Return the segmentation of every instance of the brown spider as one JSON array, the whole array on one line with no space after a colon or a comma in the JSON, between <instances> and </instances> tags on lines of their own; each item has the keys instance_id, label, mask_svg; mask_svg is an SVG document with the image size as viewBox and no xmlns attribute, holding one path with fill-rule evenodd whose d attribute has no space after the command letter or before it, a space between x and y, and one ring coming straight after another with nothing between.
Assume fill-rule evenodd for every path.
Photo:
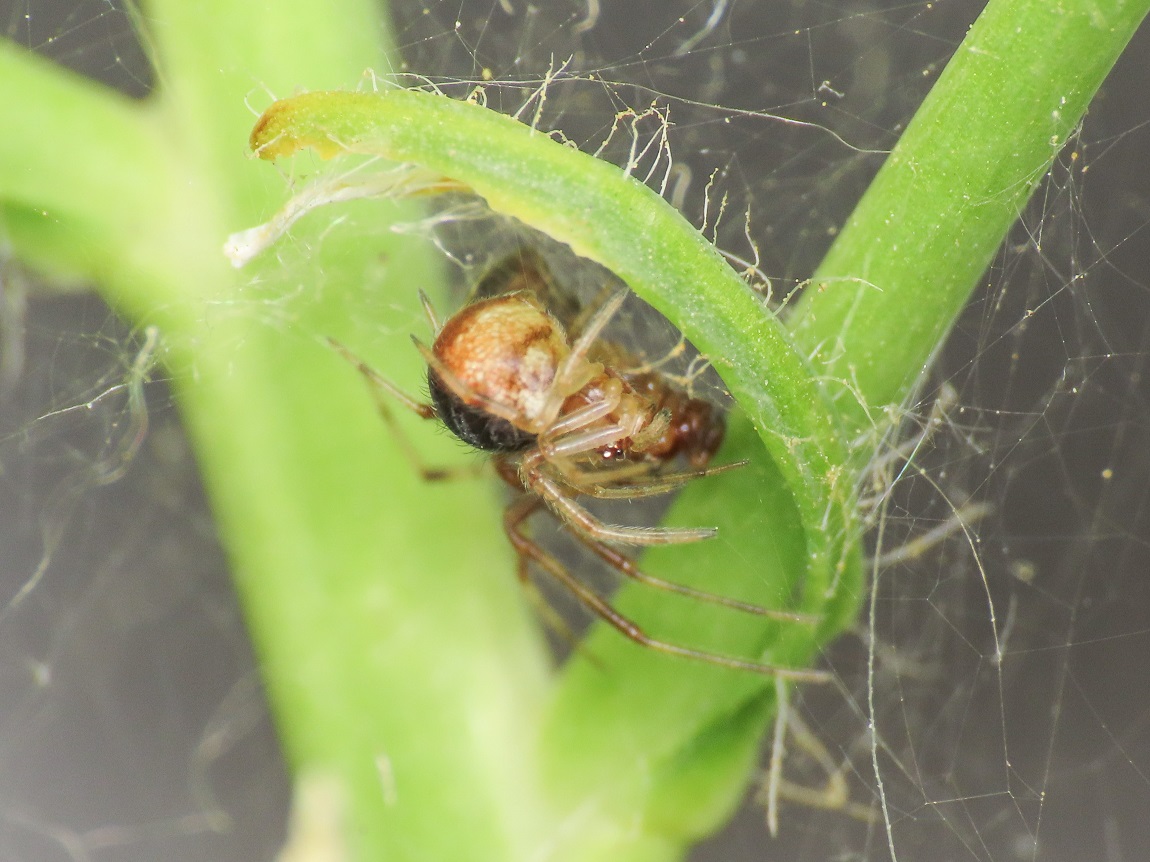
<instances>
[{"instance_id":1,"label":"brown spider","mask_svg":"<svg viewBox=\"0 0 1150 862\"><path fill-rule=\"evenodd\" d=\"M562 302L546 265L536 253L521 249L489 272L480 283L471 302L441 325L425 295L420 298L436 336L430 348L412 337L427 364L431 404L410 397L336 341L330 344L356 366L370 385L380 413L390 423L385 393L425 419L438 419L463 442L492 454L497 473L520 493L504 512L504 527L518 558L518 579L527 585L533 561L588 609L633 642L655 650L717 665L795 680L824 681L826 675L818 671L784 668L681 646L652 638L525 533L525 521L542 509L557 518L572 537L622 575L643 584L746 613L808 623L804 615L775 611L659 579L646 573L612 545L635 546L695 542L716 536L716 528L633 527L603 523L578 502L577 498L637 498L670 492L692 479L743 465L706 466L722 442L725 426L721 412L709 402L692 397L652 370L631 375L611 365L626 354L599 338L628 295L625 289L613 294L585 320L573 342L549 306ZM449 471L422 469L425 479L445 478ZM420 460L408 440L400 439L412 460ZM674 469L681 458L691 469ZM566 317L578 317L567 302Z\"/></svg>"}]
</instances>

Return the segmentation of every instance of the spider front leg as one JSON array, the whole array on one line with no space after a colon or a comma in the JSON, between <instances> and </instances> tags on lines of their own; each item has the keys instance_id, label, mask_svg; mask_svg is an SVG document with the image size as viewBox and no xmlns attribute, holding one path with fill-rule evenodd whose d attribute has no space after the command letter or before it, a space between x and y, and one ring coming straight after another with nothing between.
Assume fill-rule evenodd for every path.
<instances>
[{"instance_id":1,"label":"spider front leg","mask_svg":"<svg viewBox=\"0 0 1150 862\"><path fill-rule=\"evenodd\" d=\"M546 402L539 413L543 428L548 427L558 418L562 404L567 396L579 390L593 374L597 364L588 362L587 357L591 347L626 299L630 290L622 290L609 298L591 319L571 348L570 352L559 365Z\"/></svg>"},{"instance_id":2,"label":"spider front leg","mask_svg":"<svg viewBox=\"0 0 1150 862\"><path fill-rule=\"evenodd\" d=\"M552 478L547 473L549 463L543 453L536 449L523 454L519 466L519 479L524 487L539 496L563 523L572 529L597 541L636 546L688 543L711 538L717 535L717 529L712 527L683 528L675 527L635 527L605 524L574 500L563 482Z\"/></svg>"},{"instance_id":3,"label":"spider front leg","mask_svg":"<svg viewBox=\"0 0 1150 862\"><path fill-rule=\"evenodd\" d=\"M431 420L439 419L433 406L415 399L378 372L343 344L329 337L326 343L357 369L367 385L378 414L391 430L408 460L415 465L424 481L436 481L475 476L478 472L478 464L462 467L436 467L427 465L409 437L395 420L387 403L389 397L422 419Z\"/></svg>"},{"instance_id":4,"label":"spider front leg","mask_svg":"<svg viewBox=\"0 0 1150 862\"><path fill-rule=\"evenodd\" d=\"M618 550L575 531L571 531L574 538L613 569L627 578L650 587L752 615L789 622L813 624L818 622L819 618L805 614L768 608L668 581L648 574L636 565L635 561Z\"/></svg>"},{"instance_id":5,"label":"spider front leg","mask_svg":"<svg viewBox=\"0 0 1150 862\"><path fill-rule=\"evenodd\" d=\"M520 561L520 579L528 577L527 567L533 562L568 591L586 608L629 640L648 649L717 666L771 676L781 679L808 682L827 682L831 677L823 671L787 668L681 646L651 637L636 623L618 611L605 599L579 580L551 554L542 548L523 531L524 523L539 507L536 498L524 497L509 506L504 515L505 531Z\"/></svg>"},{"instance_id":6,"label":"spider front leg","mask_svg":"<svg viewBox=\"0 0 1150 862\"><path fill-rule=\"evenodd\" d=\"M641 462L617 467L589 470L575 466L562 472L563 483L575 493L599 499L632 499L666 494L680 489L687 483L696 479L707 478L747 466L750 462L745 460L685 471L662 473L655 464Z\"/></svg>"},{"instance_id":7,"label":"spider front leg","mask_svg":"<svg viewBox=\"0 0 1150 862\"><path fill-rule=\"evenodd\" d=\"M819 620L804 614L770 609L660 579L643 572L630 558L596 538L591 530L585 531L574 527L572 523L559 516L573 537L624 577L649 586L746 613L776 619L811 624ZM617 488L594 487L590 482L594 480L595 473L580 473L588 485L572 484L570 474L562 472L563 485L568 491L578 494L583 493L600 498L631 498L663 493L679 488L687 479L705 475L710 475L743 466L747 462L738 462L728 465L683 473L676 473ZM506 461L500 461L499 472L512 485L517 484L515 475ZM583 519L591 519L590 513L566 497L560 502L579 509ZM536 498L531 498L533 506L529 514L540 506ZM650 528L605 527L611 530ZM521 569L523 560L520 556Z\"/></svg>"}]
</instances>

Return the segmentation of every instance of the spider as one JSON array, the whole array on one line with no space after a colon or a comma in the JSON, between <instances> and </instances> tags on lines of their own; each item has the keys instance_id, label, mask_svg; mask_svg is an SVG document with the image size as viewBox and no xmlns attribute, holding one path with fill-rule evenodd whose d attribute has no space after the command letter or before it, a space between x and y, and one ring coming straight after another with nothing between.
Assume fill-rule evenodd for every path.
<instances>
[{"instance_id":1,"label":"spider","mask_svg":"<svg viewBox=\"0 0 1150 862\"><path fill-rule=\"evenodd\" d=\"M619 367L626 353L600 336L628 295L627 289L617 290L587 316L561 294L540 254L521 248L490 270L477 285L472 301L443 323L422 291L419 297L435 335L431 347L412 337L428 368L429 404L411 397L337 341L328 342L357 368L370 387L381 417L395 428L386 402L389 396L424 419L439 420L464 443L492 454L496 472L518 493L503 514L504 529L517 556L519 582L529 586L531 564L538 566L590 611L631 641L649 649L723 667L802 681L824 681L820 671L787 668L700 650L653 638L528 535L525 523L539 511L550 513L575 540L623 576L648 586L749 614L809 623L804 615L772 610L653 577L616 547L698 542L717 535L712 527L639 527L603 523L577 498L628 499L667 493L696 478L741 466L746 462L708 467L725 434L723 413L707 400L695 398L652 369L631 374ZM446 479L449 470L422 469L425 479ZM570 319L579 332L572 340L557 315ZM416 464L420 459L402 433L399 440Z\"/></svg>"}]
</instances>

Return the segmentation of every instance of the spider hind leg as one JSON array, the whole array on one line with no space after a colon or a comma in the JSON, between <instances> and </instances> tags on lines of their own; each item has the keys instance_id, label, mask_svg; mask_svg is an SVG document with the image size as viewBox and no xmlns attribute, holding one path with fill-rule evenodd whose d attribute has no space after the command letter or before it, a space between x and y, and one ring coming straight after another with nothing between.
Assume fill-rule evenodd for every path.
<instances>
[{"instance_id":1,"label":"spider hind leg","mask_svg":"<svg viewBox=\"0 0 1150 862\"><path fill-rule=\"evenodd\" d=\"M541 508L539 499L526 495L512 503L505 512L504 521L505 531L520 561L521 578L526 577L529 565L533 563L573 596L585 608L632 642L651 650L733 670L747 671L786 680L806 682L827 682L830 678L828 674L819 670L788 668L682 646L650 636L636 623L613 607L608 601L572 574L567 567L526 533L524 527L528 518Z\"/></svg>"}]
</instances>

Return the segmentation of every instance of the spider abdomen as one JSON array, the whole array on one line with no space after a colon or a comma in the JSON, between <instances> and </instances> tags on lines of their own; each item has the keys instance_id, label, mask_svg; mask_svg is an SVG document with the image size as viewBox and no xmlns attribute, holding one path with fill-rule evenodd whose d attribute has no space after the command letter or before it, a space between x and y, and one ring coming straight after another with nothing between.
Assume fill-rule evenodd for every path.
<instances>
[{"instance_id":1,"label":"spider abdomen","mask_svg":"<svg viewBox=\"0 0 1150 862\"><path fill-rule=\"evenodd\" d=\"M558 367L569 351L563 327L526 293L517 292L477 301L449 319L436 338L433 352L460 385L462 392L453 391L434 370L429 370L429 385L438 417L464 442L488 451L519 451L536 439L536 423L548 399Z\"/></svg>"},{"instance_id":2,"label":"spider abdomen","mask_svg":"<svg viewBox=\"0 0 1150 862\"><path fill-rule=\"evenodd\" d=\"M622 434L594 450L602 460L637 458L651 462L668 462L682 455L694 467L704 467L717 450L725 432L722 414L709 402L692 397L655 374L624 375L599 363L582 358L575 373L563 364L573 359L563 326L528 292L517 291L473 302L449 320L437 336L433 352L452 379L449 385L435 369L429 369L428 380L436 414L460 440L485 451L513 453L528 448L555 420L608 398L608 390L616 394L618 405L598 422L618 426ZM572 378L566 382L575 389L559 404L554 399L557 374Z\"/></svg>"}]
</instances>

